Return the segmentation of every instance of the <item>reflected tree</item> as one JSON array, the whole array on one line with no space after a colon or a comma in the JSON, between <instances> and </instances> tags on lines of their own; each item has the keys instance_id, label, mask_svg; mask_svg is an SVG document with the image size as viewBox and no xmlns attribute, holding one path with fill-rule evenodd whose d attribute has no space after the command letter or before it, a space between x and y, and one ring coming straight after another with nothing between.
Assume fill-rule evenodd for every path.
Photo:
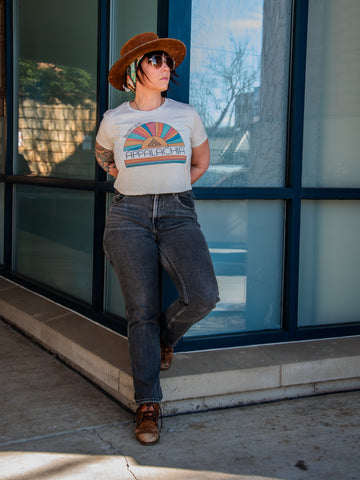
<instances>
[{"instance_id":1,"label":"reflected tree","mask_svg":"<svg viewBox=\"0 0 360 480\"><path fill-rule=\"evenodd\" d=\"M195 74L193 78L193 90L197 92L194 103L202 118L206 125L215 129L219 127L227 127L232 126L245 128L249 121L249 117L253 118L254 103L253 94L258 75L258 71L248 66L247 61L248 53L247 44L240 43L231 38L231 52L222 52L216 56L209 54L209 63L203 70Z\"/></svg>"},{"instance_id":2,"label":"reflected tree","mask_svg":"<svg viewBox=\"0 0 360 480\"><path fill-rule=\"evenodd\" d=\"M244 102L240 100L243 95L249 97L249 93L253 91L254 86L257 76L257 72L246 66L247 49L247 45L237 44L232 38L232 43L234 47L233 53L229 63L225 62L224 58L219 58L214 69L214 73L222 82L224 86L223 94L220 100L216 99L219 107L222 105L222 109L219 109L220 113L213 127L218 127L223 124L228 125L234 124L238 126L238 115L245 114L244 107L249 107L249 101ZM237 112L237 107L241 107L242 112ZM245 115L248 116L248 111Z\"/></svg>"},{"instance_id":3,"label":"reflected tree","mask_svg":"<svg viewBox=\"0 0 360 480\"><path fill-rule=\"evenodd\" d=\"M96 98L96 79L94 75L81 68L62 65L58 65L26 59L19 59L19 96L21 100L30 99L45 103L49 105L54 104L75 105L83 105Z\"/></svg>"},{"instance_id":4,"label":"reflected tree","mask_svg":"<svg viewBox=\"0 0 360 480\"><path fill-rule=\"evenodd\" d=\"M17 174L68 177L76 175L77 178L92 178L94 166L93 148L96 124L96 76L82 68L20 58L19 63L18 120L18 155L15 170Z\"/></svg>"}]
</instances>

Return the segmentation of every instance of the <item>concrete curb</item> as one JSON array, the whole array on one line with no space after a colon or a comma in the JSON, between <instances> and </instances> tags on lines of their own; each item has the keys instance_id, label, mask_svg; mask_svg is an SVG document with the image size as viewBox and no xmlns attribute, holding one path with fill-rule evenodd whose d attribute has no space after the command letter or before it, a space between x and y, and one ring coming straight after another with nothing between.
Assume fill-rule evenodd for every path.
<instances>
[{"instance_id":1,"label":"concrete curb","mask_svg":"<svg viewBox=\"0 0 360 480\"><path fill-rule=\"evenodd\" d=\"M222 350L176 354L171 369L161 374L161 382L164 396L163 403L163 413L167 415L249 404L327 393L360 389L360 336L271 345L244 347ZM131 372L126 338L100 325L85 317L34 293L0 276L0 316L35 340L93 381L128 408L135 410Z\"/></svg>"}]
</instances>

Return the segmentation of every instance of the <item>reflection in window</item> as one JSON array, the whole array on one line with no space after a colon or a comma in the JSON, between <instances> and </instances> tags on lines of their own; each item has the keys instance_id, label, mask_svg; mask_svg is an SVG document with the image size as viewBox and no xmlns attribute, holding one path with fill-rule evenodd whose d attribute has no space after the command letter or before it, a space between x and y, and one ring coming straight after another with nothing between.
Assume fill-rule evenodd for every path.
<instances>
[{"instance_id":1,"label":"reflection in window","mask_svg":"<svg viewBox=\"0 0 360 480\"><path fill-rule=\"evenodd\" d=\"M221 0L192 0L190 103L196 107L204 122L209 137L212 154L210 168L196 186L231 187L246 185L253 186L282 186L284 182L287 102L287 91L291 10L291 0Z\"/></svg>"},{"instance_id":2,"label":"reflection in window","mask_svg":"<svg viewBox=\"0 0 360 480\"><path fill-rule=\"evenodd\" d=\"M303 153L303 186L318 187L360 187L360 164L359 160L360 142L360 63L359 59L360 43L359 27L360 9L360 0L310 0L309 5L309 17L307 47Z\"/></svg>"},{"instance_id":3,"label":"reflection in window","mask_svg":"<svg viewBox=\"0 0 360 480\"><path fill-rule=\"evenodd\" d=\"M17 5L19 32L19 61L17 66L18 78L18 155L14 170L16 174L85 178L92 178L94 173L94 136L96 125L96 82L97 48L97 0L65 0L61 2L51 2L43 0L18 0Z\"/></svg>"},{"instance_id":4,"label":"reflection in window","mask_svg":"<svg viewBox=\"0 0 360 480\"><path fill-rule=\"evenodd\" d=\"M63 189L18 185L15 191L14 225L15 237L13 263L13 269L20 274L90 303L92 296L93 235L93 222L94 196L92 192L81 192L68 189Z\"/></svg>"},{"instance_id":5,"label":"reflection in window","mask_svg":"<svg viewBox=\"0 0 360 480\"><path fill-rule=\"evenodd\" d=\"M301 220L300 255L299 294L299 326L310 326L358 322L360 309L360 285L359 281L360 261L359 249L360 241L360 205L358 200L305 200L302 205Z\"/></svg>"},{"instance_id":6,"label":"reflection in window","mask_svg":"<svg viewBox=\"0 0 360 480\"><path fill-rule=\"evenodd\" d=\"M157 12L158 4L157 0L134 0L130 3L120 2L117 0L111 0L110 4L111 8L110 12L110 56L109 69L119 56L122 45L135 35L144 32L156 32L157 28ZM123 296L118 281L112 268L106 261L105 284L105 303L104 307L106 312L110 312L123 318L126 318L126 314ZM134 94L131 92L125 92L114 89L110 84L109 89L109 108L114 108L123 102L131 100ZM111 205L112 195L107 198L108 209ZM134 16L134 12L141 12L141 15ZM108 179L114 179L109 174Z\"/></svg>"},{"instance_id":7,"label":"reflection in window","mask_svg":"<svg viewBox=\"0 0 360 480\"><path fill-rule=\"evenodd\" d=\"M105 260L105 301L104 308L106 312L112 313L126 320L126 312L124 300L122 292L120 288L119 280L116 276L114 269L112 268L107 260ZM113 194L107 194L107 214L111 206L111 203L113 198Z\"/></svg>"},{"instance_id":8,"label":"reflection in window","mask_svg":"<svg viewBox=\"0 0 360 480\"><path fill-rule=\"evenodd\" d=\"M120 51L122 47L129 39L138 34L145 32L157 32L158 0L133 0L130 2L125 2L117 0L110 0L110 29L109 68L117 61L120 56ZM126 101L132 100L134 93L121 91L109 85L109 108L114 108ZM142 12L138 15L134 15L134 12Z\"/></svg>"},{"instance_id":9,"label":"reflection in window","mask_svg":"<svg viewBox=\"0 0 360 480\"><path fill-rule=\"evenodd\" d=\"M5 168L6 128L6 75L5 68L6 64L5 49L5 0L0 0L0 173L5 173Z\"/></svg>"},{"instance_id":10,"label":"reflection in window","mask_svg":"<svg viewBox=\"0 0 360 480\"><path fill-rule=\"evenodd\" d=\"M4 204L4 183L0 183L0 264L4 263L4 211L5 213Z\"/></svg>"},{"instance_id":11,"label":"reflection in window","mask_svg":"<svg viewBox=\"0 0 360 480\"><path fill-rule=\"evenodd\" d=\"M279 201L233 201L206 201L196 201L199 221L208 243L220 290L220 301L215 309L210 315L190 329L188 336L220 334L275 329L280 328L281 320L282 253L283 225L283 203Z\"/></svg>"},{"instance_id":12,"label":"reflection in window","mask_svg":"<svg viewBox=\"0 0 360 480\"><path fill-rule=\"evenodd\" d=\"M6 135L6 87L5 64L5 0L0 0L0 173L5 173ZM0 263L4 263L4 184L0 182Z\"/></svg>"}]
</instances>

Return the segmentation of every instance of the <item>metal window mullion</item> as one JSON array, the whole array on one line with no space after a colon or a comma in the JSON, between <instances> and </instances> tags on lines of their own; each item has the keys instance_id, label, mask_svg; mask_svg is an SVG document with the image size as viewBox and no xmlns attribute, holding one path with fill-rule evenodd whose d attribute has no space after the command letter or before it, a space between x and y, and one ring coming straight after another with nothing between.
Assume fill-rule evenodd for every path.
<instances>
[{"instance_id":1,"label":"metal window mullion","mask_svg":"<svg viewBox=\"0 0 360 480\"><path fill-rule=\"evenodd\" d=\"M13 170L14 140L15 133L14 122L15 115L14 102L14 47L13 2L7 1L5 4L5 31L6 53L6 149L5 172L5 179L4 218L4 267L6 271L11 271L12 255L12 240L13 236L12 227L12 216L13 210L12 206L13 198L13 185L7 181L8 176L12 174Z\"/></svg>"},{"instance_id":2,"label":"metal window mullion","mask_svg":"<svg viewBox=\"0 0 360 480\"><path fill-rule=\"evenodd\" d=\"M324 187L316 188L310 187L302 188L301 193L301 199L320 200L360 200L360 188L344 188Z\"/></svg>"},{"instance_id":3,"label":"metal window mullion","mask_svg":"<svg viewBox=\"0 0 360 480\"><path fill-rule=\"evenodd\" d=\"M169 25L169 0L158 0L157 5L157 32L160 38L166 38L168 37Z\"/></svg>"},{"instance_id":4,"label":"metal window mullion","mask_svg":"<svg viewBox=\"0 0 360 480\"><path fill-rule=\"evenodd\" d=\"M286 202L285 249L284 276L284 294L283 317L284 327L288 332L290 340L295 340L297 333L298 306L299 268L300 242L301 216L301 188L302 165L305 88L305 81L308 9L308 0L294 0L293 9L291 61L289 90L288 141L287 176L286 180L288 186L293 191L292 199Z\"/></svg>"},{"instance_id":5,"label":"metal window mullion","mask_svg":"<svg viewBox=\"0 0 360 480\"><path fill-rule=\"evenodd\" d=\"M291 188L281 187L232 187L228 188L226 187L222 188L206 187L193 187L195 198L199 200L241 200L245 199L252 200L276 200L283 199L281 200L292 199L293 195L293 191Z\"/></svg>"},{"instance_id":6,"label":"metal window mullion","mask_svg":"<svg viewBox=\"0 0 360 480\"><path fill-rule=\"evenodd\" d=\"M92 307L94 312L102 312L104 307L105 266L102 244L103 232L105 224L106 204L106 194L102 187L106 180L106 172L98 166L94 158L95 177L94 202L94 221L93 244L93 269L92 292ZM108 107L108 88L107 74L109 67L109 56L110 0L99 0L98 7L98 40L97 63L97 128L99 125L103 114Z\"/></svg>"}]
</instances>

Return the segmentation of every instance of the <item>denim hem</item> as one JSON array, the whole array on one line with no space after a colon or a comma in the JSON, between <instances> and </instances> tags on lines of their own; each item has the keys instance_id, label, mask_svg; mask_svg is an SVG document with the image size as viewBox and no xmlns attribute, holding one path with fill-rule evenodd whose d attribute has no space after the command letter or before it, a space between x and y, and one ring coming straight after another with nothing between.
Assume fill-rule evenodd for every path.
<instances>
[{"instance_id":1,"label":"denim hem","mask_svg":"<svg viewBox=\"0 0 360 480\"><path fill-rule=\"evenodd\" d=\"M136 405L139 405L147 403L160 403L162 399L163 398L158 399L150 398L151 399L136 400Z\"/></svg>"}]
</instances>

